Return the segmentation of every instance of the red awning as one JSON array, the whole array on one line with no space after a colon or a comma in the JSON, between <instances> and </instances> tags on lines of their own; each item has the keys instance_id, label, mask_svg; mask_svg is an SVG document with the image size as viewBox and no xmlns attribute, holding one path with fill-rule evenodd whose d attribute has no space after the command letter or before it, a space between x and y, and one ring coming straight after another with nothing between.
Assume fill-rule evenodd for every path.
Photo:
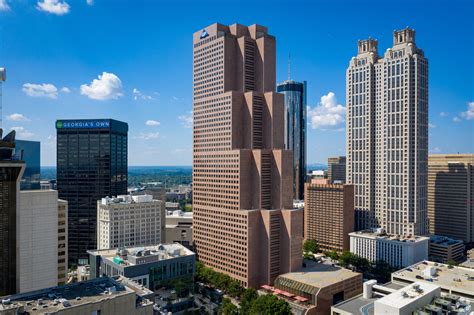
<instances>
[{"instance_id":1,"label":"red awning","mask_svg":"<svg viewBox=\"0 0 474 315\"><path fill-rule=\"evenodd\" d=\"M293 297L294 295L288 292L284 291L282 291L282 295L286 296L287 297Z\"/></svg>"},{"instance_id":2,"label":"red awning","mask_svg":"<svg viewBox=\"0 0 474 315\"><path fill-rule=\"evenodd\" d=\"M268 285L262 285L261 288L268 290L273 290L273 287L272 287Z\"/></svg>"},{"instance_id":3,"label":"red awning","mask_svg":"<svg viewBox=\"0 0 474 315\"><path fill-rule=\"evenodd\" d=\"M294 298L299 301L303 302L308 301L308 299L300 296L295 296Z\"/></svg>"},{"instance_id":4,"label":"red awning","mask_svg":"<svg viewBox=\"0 0 474 315\"><path fill-rule=\"evenodd\" d=\"M278 289L275 289L274 292L278 294L282 294L284 292Z\"/></svg>"}]
</instances>

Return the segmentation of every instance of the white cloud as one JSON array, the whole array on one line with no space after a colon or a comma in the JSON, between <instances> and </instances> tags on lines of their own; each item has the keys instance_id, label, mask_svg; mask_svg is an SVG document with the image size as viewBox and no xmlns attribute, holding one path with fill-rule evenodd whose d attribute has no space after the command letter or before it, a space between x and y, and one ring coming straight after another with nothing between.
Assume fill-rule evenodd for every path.
<instances>
[{"instance_id":1,"label":"white cloud","mask_svg":"<svg viewBox=\"0 0 474 315\"><path fill-rule=\"evenodd\" d=\"M6 11L10 10L10 6L8 4L6 0L0 0L0 11Z\"/></svg>"},{"instance_id":2,"label":"white cloud","mask_svg":"<svg viewBox=\"0 0 474 315\"><path fill-rule=\"evenodd\" d=\"M26 139L32 138L34 135L35 134L31 132L23 127L19 126L15 127L12 127L11 130L15 130L17 138Z\"/></svg>"},{"instance_id":3,"label":"white cloud","mask_svg":"<svg viewBox=\"0 0 474 315\"><path fill-rule=\"evenodd\" d=\"M144 94L136 88L134 88L133 91L133 97L135 101L139 99L146 100L156 100L152 96ZM154 94L157 94L157 92L154 92Z\"/></svg>"},{"instance_id":4,"label":"white cloud","mask_svg":"<svg viewBox=\"0 0 474 315\"><path fill-rule=\"evenodd\" d=\"M435 147L430 150L432 154L433 153L437 153L441 152L441 149L439 147Z\"/></svg>"},{"instance_id":5,"label":"white cloud","mask_svg":"<svg viewBox=\"0 0 474 315\"><path fill-rule=\"evenodd\" d=\"M58 89L52 84L42 83L44 84L39 84L25 83L22 88L23 92L32 97L46 97L54 99L56 99L58 95Z\"/></svg>"},{"instance_id":6,"label":"white cloud","mask_svg":"<svg viewBox=\"0 0 474 315\"><path fill-rule=\"evenodd\" d=\"M87 5L88 5L92 6L94 3L94 1L92 0L86 0Z\"/></svg>"},{"instance_id":7,"label":"white cloud","mask_svg":"<svg viewBox=\"0 0 474 315\"><path fill-rule=\"evenodd\" d=\"M67 87L62 87L60 91L64 93L69 93L72 91Z\"/></svg>"},{"instance_id":8,"label":"white cloud","mask_svg":"<svg viewBox=\"0 0 474 315\"><path fill-rule=\"evenodd\" d=\"M436 128L436 125L431 123L428 124L429 128Z\"/></svg>"},{"instance_id":9,"label":"white cloud","mask_svg":"<svg viewBox=\"0 0 474 315\"><path fill-rule=\"evenodd\" d=\"M193 112L191 111L190 110L189 114L178 116L178 118L182 123L185 128L192 128L193 124Z\"/></svg>"},{"instance_id":10,"label":"white cloud","mask_svg":"<svg viewBox=\"0 0 474 315\"><path fill-rule=\"evenodd\" d=\"M59 15L63 15L68 13L70 8L69 4L66 2L62 0L39 0L36 7L38 10L53 14Z\"/></svg>"},{"instance_id":11,"label":"white cloud","mask_svg":"<svg viewBox=\"0 0 474 315\"><path fill-rule=\"evenodd\" d=\"M159 139L160 137L160 136L159 132L151 132L149 133L141 133L137 136L133 137L136 139L148 140L155 139Z\"/></svg>"},{"instance_id":12,"label":"white cloud","mask_svg":"<svg viewBox=\"0 0 474 315\"><path fill-rule=\"evenodd\" d=\"M92 99L97 100L102 100L117 99L123 96L122 83L118 76L112 73L104 72L98 76L98 79L94 79L90 85L84 84L80 86L81 94L85 95Z\"/></svg>"},{"instance_id":13,"label":"white cloud","mask_svg":"<svg viewBox=\"0 0 474 315\"><path fill-rule=\"evenodd\" d=\"M471 120L474 119L474 102L468 102L467 104L468 108L467 111L461 113L461 116L467 120Z\"/></svg>"},{"instance_id":14,"label":"white cloud","mask_svg":"<svg viewBox=\"0 0 474 315\"><path fill-rule=\"evenodd\" d=\"M22 114L16 113L15 113L8 116L7 115L7 120L14 121L23 121L27 122L31 120L29 119Z\"/></svg>"},{"instance_id":15,"label":"white cloud","mask_svg":"<svg viewBox=\"0 0 474 315\"><path fill-rule=\"evenodd\" d=\"M172 100L174 101L178 101L180 99L178 97L174 96L172 96Z\"/></svg>"},{"instance_id":16,"label":"white cloud","mask_svg":"<svg viewBox=\"0 0 474 315\"><path fill-rule=\"evenodd\" d=\"M156 126L160 125L160 122L155 120L147 120L145 124L148 126Z\"/></svg>"},{"instance_id":17,"label":"white cloud","mask_svg":"<svg viewBox=\"0 0 474 315\"><path fill-rule=\"evenodd\" d=\"M456 116L456 117L453 118L453 122L456 122L457 123L461 121L461 119L460 118Z\"/></svg>"},{"instance_id":18,"label":"white cloud","mask_svg":"<svg viewBox=\"0 0 474 315\"><path fill-rule=\"evenodd\" d=\"M345 120L346 110L344 106L338 103L334 93L330 91L327 95L323 95L319 104L312 110L308 105L307 114L309 118L312 129L320 129L324 130L329 129L337 129L341 127Z\"/></svg>"},{"instance_id":19,"label":"white cloud","mask_svg":"<svg viewBox=\"0 0 474 315\"><path fill-rule=\"evenodd\" d=\"M449 113L445 112L440 112L440 114L438 114L442 117L445 117L449 115Z\"/></svg>"}]
</instances>

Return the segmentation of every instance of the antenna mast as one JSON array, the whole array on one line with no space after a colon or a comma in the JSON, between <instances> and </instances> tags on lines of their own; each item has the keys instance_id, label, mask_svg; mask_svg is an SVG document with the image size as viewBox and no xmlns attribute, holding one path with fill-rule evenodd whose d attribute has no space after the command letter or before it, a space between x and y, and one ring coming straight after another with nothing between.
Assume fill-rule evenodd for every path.
<instances>
[{"instance_id":1,"label":"antenna mast","mask_svg":"<svg viewBox=\"0 0 474 315\"><path fill-rule=\"evenodd\" d=\"M292 79L291 78L291 54L289 54L288 59L288 80Z\"/></svg>"},{"instance_id":2,"label":"antenna mast","mask_svg":"<svg viewBox=\"0 0 474 315\"><path fill-rule=\"evenodd\" d=\"M2 87L3 83L6 79L6 69L1 67L0 68L0 128L4 126L2 126L3 121L2 108L3 107L2 102Z\"/></svg>"}]
</instances>

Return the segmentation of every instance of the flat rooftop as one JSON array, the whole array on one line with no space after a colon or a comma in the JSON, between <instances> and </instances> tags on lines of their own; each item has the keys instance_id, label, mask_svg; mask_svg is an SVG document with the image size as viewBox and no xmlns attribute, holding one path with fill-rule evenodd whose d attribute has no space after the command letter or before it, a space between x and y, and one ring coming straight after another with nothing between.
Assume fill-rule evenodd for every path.
<instances>
[{"instance_id":1,"label":"flat rooftop","mask_svg":"<svg viewBox=\"0 0 474 315\"><path fill-rule=\"evenodd\" d=\"M447 237L439 236L431 236L430 239L430 244L435 244L441 246L447 246L445 247L451 246L457 244L463 244L463 241L461 240L452 239Z\"/></svg>"},{"instance_id":2,"label":"flat rooftop","mask_svg":"<svg viewBox=\"0 0 474 315\"><path fill-rule=\"evenodd\" d=\"M394 235L388 234L384 232L373 230L363 230L365 231L360 231L349 233L349 236L356 236L368 238L378 239L382 239L394 241L405 242L419 242L429 240L429 237L421 236L412 236Z\"/></svg>"},{"instance_id":3,"label":"flat rooftop","mask_svg":"<svg viewBox=\"0 0 474 315\"><path fill-rule=\"evenodd\" d=\"M329 286L342 281L356 277L360 277L362 282L362 276L360 273L354 272L348 269L343 268L329 264L322 263L308 262L305 261L308 266L297 272L292 272L280 275L279 277L281 277L309 285L313 287L322 288Z\"/></svg>"},{"instance_id":4,"label":"flat rooftop","mask_svg":"<svg viewBox=\"0 0 474 315\"><path fill-rule=\"evenodd\" d=\"M441 287L443 289L451 291L452 294L457 294L461 293L461 296L467 297L472 300L474 297L474 269L455 266L450 268L449 266L445 264L427 261L424 261L392 273L392 281L426 282L430 282ZM423 271L429 267L434 268L435 272L434 276L428 277L423 274Z\"/></svg>"},{"instance_id":5,"label":"flat rooftop","mask_svg":"<svg viewBox=\"0 0 474 315\"><path fill-rule=\"evenodd\" d=\"M193 252L182 245L177 243L173 243L169 244L161 244L152 246L132 247L117 249L89 250L88 253L95 256L101 256L103 260L106 260L121 266L131 266L150 263L181 257L195 255Z\"/></svg>"},{"instance_id":6,"label":"flat rooftop","mask_svg":"<svg viewBox=\"0 0 474 315\"><path fill-rule=\"evenodd\" d=\"M377 293L380 289L373 288L373 294L371 298L363 298L363 293L350 299L344 301L334 306L336 308L343 311L356 315L374 315L374 302L382 297L381 293ZM403 288L406 286L390 282L385 284L377 286L394 290L398 290Z\"/></svg>"},{"instance_id":7,"label":"flat rooftop","mask_svg":"<svg viewBox=\"0 0 474 315\"><path fill-rule=\"evenodd\" d=\"M0 312L23 307L24 311L30 314L40 314L53 313L87 304L100 302L100 300L133 294L135 291L113 279L108 277L102 277L86 281L24 293L2 297L2 300L10 300L8 304L0 303ZM147 305L154 302L147 300L143 300L141 305Z\"/></svg>"},{"instance_id":8,"label":"flat rooftop","mask_svg":"<svg viewBox=\"0 0 474 315\"><path fill-rule=\"evenodd\" d=\"M411 303L416 300L430 294L434 294L434 292L438 291L440 287L437 285L426 282L417 282L409 285L392 293L377 300L376 305L381 304L390 306L396 308L400 309Z\"/></svg>"}]
</instances>

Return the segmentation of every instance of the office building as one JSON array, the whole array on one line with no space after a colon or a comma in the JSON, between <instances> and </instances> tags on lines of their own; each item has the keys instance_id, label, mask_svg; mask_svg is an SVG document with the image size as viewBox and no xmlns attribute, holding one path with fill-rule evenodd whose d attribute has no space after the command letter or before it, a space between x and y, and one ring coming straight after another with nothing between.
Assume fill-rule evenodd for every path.
<instances>
[{"instance_id":1,"label":"office building","mask_svg":"<svg viewBox=\"0 0 474 315\"><path fill-rule=\"evenodd\" d=\"M0 296L16 293L17 259L17 239L18 235L17 230L17 215L19 204L20 179L24 171L25 165L23 161L12 160L15 148L15 131L11 132L2 139L3 131L4 130L0 129L0 224L0 259Z\"/></svg>"},{"instance_id":2,"label":"office building","mask_svg":"<svg viewBox=\"0 0 474 315\"><path fill-rule=\"evenodd\" d=\"M462 240L457 240L451 239L447 237L434 235L430 236L429 251L429 260L432 261L445 263L449 262L453 262L460 263L465 261L464 250L466 249Z\"/></svg>"},{"instance_id":3,"label":"office building","mask_svg":"<svg viewBox=\"0 0 474 315\"><path fill-rule=\"evenodd\" d=\"M421 315L448 315L452 314L463 315L469 315L472 309L472 305L459 296L444 294L436 283L422 282L417 282L404 284L389 282L383 285L377 284L376 280L370 280L363 283L363 293L359 295L331 307L331 315L356 315L379 314Z\"/></svg>"},{"instance_id":4,"label":"office building","mask_svg":"<svg viewBox=\"0 0 474 315\"><path fill-rule=\"evenodd\" d=\"M308 261L307 266L297 272L292 272L278 276L273 287L266 285L262 286L262 291L268 294L272 294L288 302L292 310L292 314L303 315L310 315L329 314L332 305L336 304L344 300L354 297L362 292L362 274L328 264L318 263Z\"/></svg>"},{"instance_id":5,"label":"office building","mask_svg":"<svg viewBox=\"0 0 474 315\"><path fill-rule=\"evenodd\" d=\"M166 238L167 242L172 243L179 243L187 247L187 248L191 248L193 244L192 239L192 219L193 217L191 212L184 212L180 210L174 210L176 211L169 212L166 216Z\"/></svg>"},{"instance_id":6,"label":"office building","mask_svg":"<svg viewBox=\"0 0 474 315\"><path fill-rule=\"evenodd\" d=\"M154 315L153 308L154 293L122 277L116 279L105 277L96 279L65 285L66 286L52 287L35 291L3 297L4 303L0 304L0 315L6 315L27 314L31 315L44 314L71 315L93 314L138 315Z\"/></svg>"},{"instance_id":7,"label":"office building","mask_svg":"<svg viewBox=\"0 0 474 315\"><path fill-rule=\"evenodd\" d=\"M328 158L328 171L327 169L328 179L336 183L345 183L346 181L346 157L344 156L340 156L336 157L332 157Z\"/></svg>"},{"instance_id":8,"label":"office building","mask_svg":"<svg viewBox=\"0 0 474 315\"><path fill-rule=\"evenodd\" d=\"M67 271L66 264L67 254L67 245L63 245L67 228L64 221L67 217L61 217L67 208L67 202L63 200L58 200L58 192L54 190L25 190L20 192L17 220L17 277L16 281L17 285L16 293L22 293L58 285L60 277L64 282ZM64 225L59 225L62 221Z\"/></svg>"},{"instance_id":9,"label":"office building","mask_svg":"<svg viewBox=\"0 0 474 315\"><path fill-rule=\"evenodd\" d=\"M58 199L58 255L58 285L62 285L67 282L68 266L68 205L67 201Z\"/></svg>"},{"instance_id":10,"label":"office building","mask_svg":"<svg viewBox=\"0 0 474 315\"><path fill-rule=\"evenodd\" d=\"M92 279L103 276L110 276L121 275L140 284L152 290L157 290L164 286L171 286L173 281L177 279L188 279L191 283L194 279L195 265L195 254L185 247L179 244L161 244L156 246L134 247L127 247L119 249L93 250L89 251L90 257L90 275Z\"/></svg>"},{"instance_id":11,"label":"office building","mask_svg":"<svg viewBox=\"0 0 474 315\"><path fill-rule=\"evenodd\" d=\"M127 140L128 124L110 119L102 119L100 120L60 120L56 121L57 137L57 187L59 194L59 198L68 201L68 247L70 264L87 264L87 250L97 246L97 201L107 196L123 195L127 193Z\"/></svg>"},{"instance_id":12,"label":"office building","mask_svg":"<svg viewBox=\"0 0 474 315\"><path fill-rule=\"evenodd\" d=\"M399 268L408 266L415 263L428 259L429 237L417 236L403 236L386 234L381 228L376 230L367 230L354 232L349 234L350 238L350 252L351 252L372 262L383 261L389 264L390 266Z\"/></svg>"},{"instance_id":13,"label":"office building","mask_svg":"<svg viewBox=\"0 0 474 315\"><path fill-rule=\"evenodd\" d=\"M378 40L370 39L358 41L358 55L352 58L346 73L347 116L346 135L347 170L347 182L355 187L356 230L383 227L389 234L404 235L423 235L428 233L427 216L428 115L428 62L422 50L415 45L415 30L407 28L393 33L393 47L386 50L383 56L379 56L377 49Z\"/></svg>"},{"instance_id":14,"label":"office building","mask_svg":"<svg viewBox=\"0 0 474 315\"><path fill-rule=\"evenodd\" d=\"M40 142L36 141L16 140L16 144L15 155L17 155L19 160L23 160L26 167L20 183L20 190L33 190L40 189L40 171L41 173L40 165L41 167L40 158Z\"/></svg>"},{"instance_id":15,"label":"office building","mask_svg":"<svg viewBox=\"0 0 474 315\"><path fill-rule=\"evenodd\" d=\"M97 248L102 249L119 248L133 246L145 246L161 243L161 221L166 219L161 217L165 205L163 201L159 200L154 200L151 195L120 195L114 198L107 197L103 198L97 202Z\"/></svg>"},{"instance_id":16,"label":"office building","mask_svg":"<svg viewBox=\"0 0 474 315\"><path fill-rule=\"evenodd\" d=\"M474 242L474 203L471 201L474 200L474 154L434 154L429 156L428 161L428 206L429 228L431 234L439 235L461 240L467 243Z\"/></svg>"},{"instance_id":17,"label":"office building","mask_svg":"<svg viewBox=\"0 0 474 315\"><path fill-rule=\"evenodd\" d=\"M293 151L293 200L304 200L304 185L306 177L306 149L307 145L306 134L306 117L307 95L307 88L306 81L298 82L289 79L277 85L277 92L284 94L284 149Z\"/></svg>"},{"instance_id":18,"label":"office building","mask_svg":"<svg viewBox=\"0 0 474 315\"><path fill-rule=\"evenodd\" d=\"M216 271L224 273L239 281L244 287L257 287L263 284L270 284L279 274L292 271L301 266L302 222L302 210L292 210L293 157L291 150L284 150L284 95L275 92L275 78L276 46L275 37L269 34L267 28L259 25L245 26L237 24L229 26L214 23L193 35L194 52L193 76L193 239L199 260Z\"/></svg>"},{"instance_id":19,"label":"office building","mask_svg":"<svg viewBox=\"0 0 474 315\"><path fill-rule=\"evenodd\" d=\"M355 222L354 199L354 185L332 184L327 180L312 180L312 182L305 184L304 238L314 240L319 244L320 250L325 251L336 251L340 253L350 250L349 233L354 232Z\"/></svg>"},{"instance_id":20,"label":"office building","mask_svg":"<svg viewBox=\"0 0 474 315\"><path fill-rule=\"evenodd\" d=\"M444 296L454 295L461 297L470 303L474 303L474 269L456 266L451 266L444 264L428 261L423 261L394 272L393 272L391 277L392 283L405 285L416 282L433 283L441 287L441 291Z\"/></svg>"},{"instance_id":21,"label":"office building","mask_svg":"<svg viewBox=\"0 0 474 315\"><path fill-rule=\"evenodd\" d=\"M146 183L142 183L140 189L130 192L133 195L152 195L153 199L158 200L162 200L160 201L166 202L166 189L164 184L160 182L150 182ZM161 241L162 243L166 242L166 226L165 220L161 220ZM166 208L162 207L161 218L164 218L166 215Z\"/></svg>"}]
</instances>

